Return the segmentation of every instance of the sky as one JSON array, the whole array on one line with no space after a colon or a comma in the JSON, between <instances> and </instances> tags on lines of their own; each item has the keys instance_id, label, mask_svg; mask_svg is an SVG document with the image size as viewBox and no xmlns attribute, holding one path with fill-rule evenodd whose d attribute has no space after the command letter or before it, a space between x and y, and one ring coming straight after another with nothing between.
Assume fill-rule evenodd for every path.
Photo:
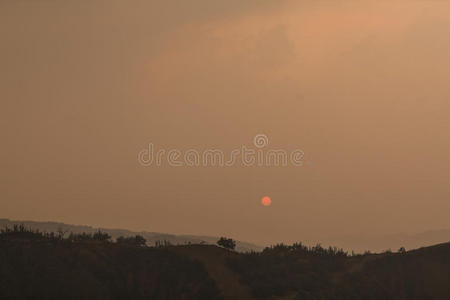
<instances>
[{"instance_id":1,"label":"sky","mask_svg":"<svg viewBox=\"0 0 450 300\"><path fill-rule=\"evenodd\" d=\"M109 1L8 1L0 1L0 135L0 217L22 220L50 221L159 232L222 236L263 244L350 235L388 234L450 228L450 183L450 101L450 2L437 0L359 1L230 0L226 1L195 0ZM243 146L255 149L254 136L266 135L268 144L264 149L303 150L302 166L172 166L168 164L144 166L137 158L150 143L157 149L197 150L218 149L226 153ZM272 198L271 206L260 205L263 196Z\"/></svg>"}]
</instances>

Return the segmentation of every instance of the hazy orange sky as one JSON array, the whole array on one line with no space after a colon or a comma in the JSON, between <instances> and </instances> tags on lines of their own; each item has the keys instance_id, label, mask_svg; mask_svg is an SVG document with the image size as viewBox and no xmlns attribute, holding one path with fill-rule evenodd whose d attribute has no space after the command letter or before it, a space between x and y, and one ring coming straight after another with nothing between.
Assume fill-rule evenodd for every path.
<instances>
[{"instance_id":1,"label":"hazy orange sky","mask_svg":"<svg viewBox=\"0 0 450 300\"><path fill-rule=\"evenodd\" d=\"M207 0L177 1L7 1L0 1L0 116L2 140L0 154L0 217L48 221L161 232L227 236L259 243L287 242L350 234L381 234L450 228L450 136L450 1L329 1ZM269 137L271 146L280 149L303 149L306 163L301 167L199 167L141 166L137 154L150 143L165 149L219 149L229 151L242 145L252 145L253 136L262 133ZM261 206L261 198L267 195L273 199L270 207Z\"/></svg>"}]
</instances>

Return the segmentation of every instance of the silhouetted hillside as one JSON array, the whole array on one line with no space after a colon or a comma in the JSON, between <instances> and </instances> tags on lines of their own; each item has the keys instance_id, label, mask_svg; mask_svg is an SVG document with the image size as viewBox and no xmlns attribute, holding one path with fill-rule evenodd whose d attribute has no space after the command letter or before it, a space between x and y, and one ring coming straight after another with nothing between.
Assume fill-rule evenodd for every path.
<instances>
[{"instance_id":1,"label":"silhouetted hillside","mask_svg":"<svg viewBox=\"0 0 450 300\"><path fill-rule=\"evenodd\" d=\"M43 232L57 232L61 230L65 232L82 233L93 233L100 230L109 234L114 240L120 236L129 236L142 235L147 241L148 245L152 246L159 242L167 242L174 245L193 244L215 244L219 237L207 236L185 235L176 235L163 233L149 232L144 231L136 232L124 229L97 228L83 225L73 225L57 222L47 222L25 221L15 221L7 219L0 219L0 228L7 226L11 227L15 225L20 225L22 224L26 227ZM237 241L236 250L241 252L250 251L259 251L263 249L263 247L245 242Z\"/></svg>"},{"instance_id":2,"label":"silhouetted hillside","mask_svg":"<svg viewBox=\"0 0 450 300\"><path fill-rule=\"evenodd\" d=\"M291 246L279 245L267 248L260 252L241 253L210 245L186 245L174 246L167 244L154 247L147 246L142 236L120 237L115 243L108 234L100 231L80 234L46 233L30 230L21 225L0 232L0 300L21 299L202 299L208 300L221 299L237 300L242 299L367 299L379 300L450 299L450 244L443 244L407 252L402 249L395 253L387 252L380 254L350 255L338 248L308 247L299 243Z\"/></svg>"},{"instance_id":3,"label":"silhouetted hillside","mask_svg":"<svg viewBox=\"0 0 450 300\"><path fill-rule=\"evenodd\" d=\"M240 276L242 283L250 287L252 294L259 298L270 298L276 296L288 297L296 295L293 299L370 299L377 300L382 299L403 300L420 299L450 299L450 243L448 243L407 252L401 251L397 253L387 252L380 254L370 254L350 256L336 248L308 247L298 244L291 246L278 245L267 249L260 253L250 253L232 257L227 260L228 265Z\"/></svg>"},{"instance_id":4,"label":"silhouetted hillside","mask_svg":"<svg viewBox=\"0 0 450 300\"><path fill-rule=\"evenodd\" d=\"M0 236L0 299L177 299L221 299L219 291L201 263L180 255L163 247L159 248L113 243L108 240L109 236L101 233L93 234L72 235L65 239L52 234L43 234L18 227L12 230L2 232Z\"/></svg>"}]
</instances>

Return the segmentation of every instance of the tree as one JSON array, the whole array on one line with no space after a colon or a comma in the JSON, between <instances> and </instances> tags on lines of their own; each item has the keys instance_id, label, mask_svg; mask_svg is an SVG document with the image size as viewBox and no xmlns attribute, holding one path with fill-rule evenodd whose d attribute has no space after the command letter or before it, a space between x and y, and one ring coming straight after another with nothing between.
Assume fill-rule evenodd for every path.
<instances>
[{"instance_id":1,"label":"tree","mask_svg":"<svg viewBox=\"0 0 450 300\"><path fill-rule=\"evenodd\" d=\"M107 233L99 230L93 234L92 239L98 241L109 241L111 238L111 236Z\"/></svg>"},{"instance_id":2,"label":"tree","mask_svg":"<svg viewBox=\"0 0 450 300\"><path fill-rule=\"evenodd\" d=\"M146 239L140 235L136 235L136 236L125 237L121 236L117 238L116 242L119 244L124 244L141 247L146 246Z\"/></svg>"},{"instance_id":3,"label":"tree","mask_svg":"<svg viewBox=\"0 0 450 300\"><path fill-rule=\"evenodd\" d=\"M62 240L63 239L65 235L68 231L67 229L63 229L62 227L58 227L57 233L58 235L57 234L58 239Z\"/></svg>"},{"instance_id":4,"label":"tree","mask_svg":"<svg viewBox=\"0 0 450 300\"><path fill-rule=\"evenodd\" d=\"M400 247L398 251L398 252L402 254L406 253L406 249L404 247Z\"/></svg>"},{"instance_id":5,"label":"tree","mask_svg":"<svg viewBox=\"0 0 450 300\"><path fill-rule=\"evenodd\" d=\"M217 243L218 245L227 249L234 250L236 245L236 243L233 239L224 237L221 237L218 241Z\"/></svg>"}]
</instances>

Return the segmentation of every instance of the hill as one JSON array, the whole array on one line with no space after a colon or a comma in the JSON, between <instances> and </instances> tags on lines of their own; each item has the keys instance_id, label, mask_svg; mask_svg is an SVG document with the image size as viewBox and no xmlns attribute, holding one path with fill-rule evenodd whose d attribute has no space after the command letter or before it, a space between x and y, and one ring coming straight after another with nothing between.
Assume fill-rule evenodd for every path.
<instances>
[{"instance_id":1,"label":"hill","mask_svg":"<svg viewBox=\"0 0 450 300\"><path fill-rule=\"evenodd\" d=\"M114 239L120 236L129 236L142 235L147 241L148 245L153 246L160 242L166 242L174 245L197 244L215 244L220 237L207 236L185 235L176 235L164 233L141 231L137 232L124 229L98 228L84 225L74 225L57 222L47 222L25 221L21 221L5 219L0 219L0 228L11 227L15 225L23 225L27 228L44 232L56 232L61 231L69 233L94 233L100 230L101 231L109 234ZM259 251L263 249L263 247L249 243L240 241L236 241L236 250L240 252L253 251Z\"/></svg>"},{"instance_id":2,"label":"hill","mask_svg":"<svg viewBox=\"0 0 450 300\"><path fill-rule=\"evenodd\" d=\"M450 243L437 245L406 252L357 255L351 256L337 248L308 247L299 243L290 246L280 245L269 247L260 252L239 253L210 245L169 245L154 247L134 243L132 239L114 243L108 234L97 232L93 234L73 234L65 238L56 234L36 232L17 225L14 229L3 230L0 234L0 299L170 299L231 299L235 300L258 299L330 299L393 299L397 300L432 299L450 299Z\"/></svg>"}]
</instances>

